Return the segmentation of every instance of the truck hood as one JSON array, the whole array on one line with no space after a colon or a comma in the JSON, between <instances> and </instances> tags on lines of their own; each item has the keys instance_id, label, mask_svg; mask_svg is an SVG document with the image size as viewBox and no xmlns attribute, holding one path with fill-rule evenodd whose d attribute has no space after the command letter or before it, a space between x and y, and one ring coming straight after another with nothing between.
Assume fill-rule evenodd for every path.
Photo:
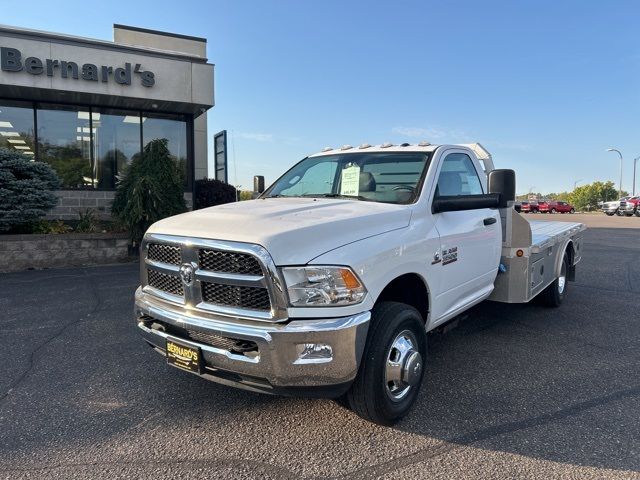
<instances>
[{"instance_id":1,"label":"truck hood","mask_svg":"<svg viewBox=\"0 0 640 480\"><path fill-rule=\"evenodd\" d=\"M339 247L368 237L409 226L412 209L408 206L354 200L313 198L268 198L221 205L174 216L155 223L149 228L148 233L154 233L260 244L269 251L276 265L286 265L305 264L317 256Z\"/></svg>"}]
</instances>

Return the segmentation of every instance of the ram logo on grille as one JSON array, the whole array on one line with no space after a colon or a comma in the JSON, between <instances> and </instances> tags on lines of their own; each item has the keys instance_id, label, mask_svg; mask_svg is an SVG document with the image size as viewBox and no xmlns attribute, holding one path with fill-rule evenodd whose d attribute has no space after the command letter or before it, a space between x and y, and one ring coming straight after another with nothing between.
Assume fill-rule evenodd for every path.
<instances>
[{"instance_id":1,"label":"ram logo on grille","mask_svg":"<svg viewBox=\"0 0 640 480\"><path fill-rule=\"evenodd\" d=\"M179 272L182 280L185 286L189 286L193 283L194 277L194 268L191 264L185 263L180 268Z\"/></svg>"}]
</instances>

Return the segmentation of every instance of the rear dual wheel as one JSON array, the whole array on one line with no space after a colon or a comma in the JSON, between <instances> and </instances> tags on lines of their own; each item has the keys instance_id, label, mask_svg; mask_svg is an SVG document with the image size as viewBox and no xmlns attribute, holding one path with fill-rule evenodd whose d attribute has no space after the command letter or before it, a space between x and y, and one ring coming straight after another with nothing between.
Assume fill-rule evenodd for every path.
<instances>
[{"instance_id":1,"label":"rear dual wheel","mask_svg":"<svg viewBox=\"0 0 640 480\"><path fill-rule=\"evenodd\" d=\"M350 408L362 418L381 425L392 425L408 413L418 394L424 374L424 361L427 351L427 344L425 326L421 316L416 309L406 304L395 302L381 302L374 307L366 343L359 371L345 399Z\"/></svg>"},{"instance_id":2,"label":"rear dual wheel","mask_svg":"<svg viewBox=\"0 0 640 480\"><path fill-rule=\"evenodd\" d=\"M540 294L542 302L545 306L552 308L556 308L561 305L565 297L568 283L567 278L567 273L569 266L569 258L567 253L565 251L563 258L563 260L559 276Z\"/></svg>"}]
</instances>

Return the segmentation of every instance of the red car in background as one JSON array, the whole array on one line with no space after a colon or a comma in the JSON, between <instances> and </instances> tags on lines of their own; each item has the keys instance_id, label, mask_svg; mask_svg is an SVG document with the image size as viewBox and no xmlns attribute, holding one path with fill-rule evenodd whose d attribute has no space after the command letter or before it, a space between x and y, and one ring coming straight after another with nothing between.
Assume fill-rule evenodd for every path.
<instances>
[{"instance_id":1,"label":"red car in background","mask_svg":"<svg viewBox=\"0 0 640 480\"><path fill-rule=\"evenodd\" d=\"M575 208L570 204L566 202L560 201L542 201L538 203L538 208L540 213L575 213Z\"/></svg>"},{"instance_id":2,"label":"red car in background","mask_svg":"<svg viewBox=\"0 0 640 480\"><path fill-rule=\"evenodd\" d=\"M626 199L625 201L621 201L619 207L619 215L623 214L627 216L631 216L635 214L636 216L640 217L640 196L634 196Z\"/></svg>"},{"instance_id":3,"label":"red car in background","mask_svg":"<svg viewBox=\"0 0 640 480\"><path fill-rule=\"evenodd\" d=\"M538 212L538 203L536 202L522 201L520 207L521 205L521 212L524 213L534 213Z\"/></svg>"}]
</instances>

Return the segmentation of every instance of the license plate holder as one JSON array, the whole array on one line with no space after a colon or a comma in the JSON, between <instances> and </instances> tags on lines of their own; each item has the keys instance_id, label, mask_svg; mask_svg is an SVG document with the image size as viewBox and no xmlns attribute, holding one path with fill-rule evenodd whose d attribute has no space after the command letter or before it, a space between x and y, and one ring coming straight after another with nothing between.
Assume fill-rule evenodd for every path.
<instances>
[{"instance_id":1,"label":"license plate holder","mask_svg":"<svg viewBox=\"0 0 640 480\"><path fill-rule=\"evenodd\" d=\"M166 355L167 363L175 367L194 373L201 374L203 369L202 364L202 353L200 348L189 345L169 336L166 340Z\"/></svg>"}]
</instances>

